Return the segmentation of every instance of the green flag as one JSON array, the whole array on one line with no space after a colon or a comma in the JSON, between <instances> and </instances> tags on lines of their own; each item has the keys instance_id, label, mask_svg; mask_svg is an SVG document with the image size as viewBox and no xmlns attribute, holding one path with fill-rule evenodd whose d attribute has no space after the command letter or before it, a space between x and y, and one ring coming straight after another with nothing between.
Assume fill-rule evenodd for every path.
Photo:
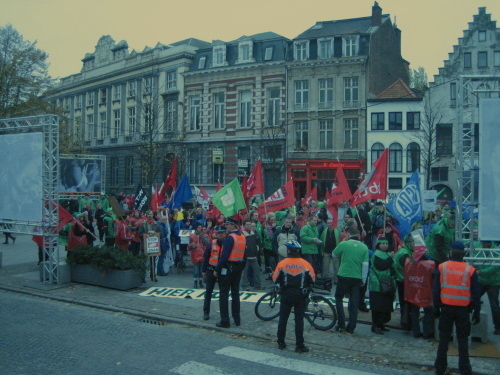
<instances>
[{"instance_id":1,"label":"green flag","mask_svg":"<svg viewBox=\"0 0 500 375\"><path fill-rule=\"evenodd\" d=\"M237 179L236 179L231 182L219 190L212 198L212 202L226 218L234 215L238 212L236 211L246 208L245 202L243 196L239 183Z\"/></svg>"}]
</instances>

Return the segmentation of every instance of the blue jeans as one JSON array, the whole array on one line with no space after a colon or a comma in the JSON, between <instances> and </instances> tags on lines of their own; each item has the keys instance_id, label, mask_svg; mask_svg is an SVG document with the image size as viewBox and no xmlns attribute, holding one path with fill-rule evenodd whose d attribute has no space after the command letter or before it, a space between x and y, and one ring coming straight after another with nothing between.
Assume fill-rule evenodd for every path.
<instances>
[{"instance_id":1,"label":"blue jeans","mask_svg":"<svg viewBox=\"0 0 500 375\"><path fill-rule=\"evenodd\" d=\"M202 279L202 268L203 262L199 262L197 263L193 263L193 279L201 281Z\"/></svg>"},{"instance_id":2,"label":"blue jeans","mask_svg":"<svg viewBox=\"0 0 500 375\"><path fill-rule=\"evenodd\" d=\"M353 332L356 326L359 302L359 294L362 281L361 279L338 276L338 282L335 294L336 306L338 317L338 322L337 324L339 328L345 328L350 331ZM348 310L349 314L349 322L346 328L345 326L345 316L343 303L343 299L347 293L349 296Z\"/></svg>"}]
</instances>

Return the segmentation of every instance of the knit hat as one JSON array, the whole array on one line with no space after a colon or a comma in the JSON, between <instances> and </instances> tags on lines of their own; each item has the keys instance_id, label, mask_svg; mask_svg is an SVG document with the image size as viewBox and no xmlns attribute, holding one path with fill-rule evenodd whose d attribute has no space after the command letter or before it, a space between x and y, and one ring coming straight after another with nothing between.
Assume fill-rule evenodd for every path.
<instances>
[{"instance_id":1,"label":"knit hat","mask_svg":"<svg viewBox=\"0 0 500 375\"><path fill-rule=\"evenodd\" d=\"M450 248L454 250L465 251L465 247L463 243L464 242L458 241L453 241L450 246Z\"/></svg>"}]
</instances>

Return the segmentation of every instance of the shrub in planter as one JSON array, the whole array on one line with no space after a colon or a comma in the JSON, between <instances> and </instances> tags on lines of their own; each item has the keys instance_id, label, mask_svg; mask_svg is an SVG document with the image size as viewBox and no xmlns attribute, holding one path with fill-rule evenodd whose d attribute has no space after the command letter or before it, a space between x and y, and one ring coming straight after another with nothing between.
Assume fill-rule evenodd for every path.
<instances>
[{"instance_id":1,"label":"shrub in planter","mask_svg":"<svg viewBox=\"0 0 500 375\"><path fill-rule=\"evenodd\" d=\"M67 255L67 262L71 265L88 265L97 269L103 273L107 273L113 270L136 270L137 274L142 278L146 275L146 262L147 256L142 253L137 256L133 255L131 252L115 247L102 247L90 246L86 246L80 246L69 251Z\"/></svg>"}]
</instances>

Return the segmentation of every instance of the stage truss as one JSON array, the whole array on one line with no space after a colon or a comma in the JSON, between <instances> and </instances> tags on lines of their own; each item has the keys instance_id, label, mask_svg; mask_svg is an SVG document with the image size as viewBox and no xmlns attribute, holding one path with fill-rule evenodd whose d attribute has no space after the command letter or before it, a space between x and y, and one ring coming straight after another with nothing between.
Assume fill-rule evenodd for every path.
<instances>
[{"instance_id":1,"label":"stage truss","mask_svg":"<svg viewBox=\"0 0 500 375\"><path fill-rule=\"evenodd\" d=\"M41 131L43 139L42 158L43 162L42 167L43 190L42 194L43 216L41 222L34 222L10 220L6 218L0 219L0 225L13 233L29 234L43 236L43 246L44 260L41 273L43 282L49 284L60 283L58 235L58 204L59 198L57 187L59 172L59 116L51 115L37 116L6 119L0 119L0 135L34 131Z\"/></svg>"}]
</instances>

